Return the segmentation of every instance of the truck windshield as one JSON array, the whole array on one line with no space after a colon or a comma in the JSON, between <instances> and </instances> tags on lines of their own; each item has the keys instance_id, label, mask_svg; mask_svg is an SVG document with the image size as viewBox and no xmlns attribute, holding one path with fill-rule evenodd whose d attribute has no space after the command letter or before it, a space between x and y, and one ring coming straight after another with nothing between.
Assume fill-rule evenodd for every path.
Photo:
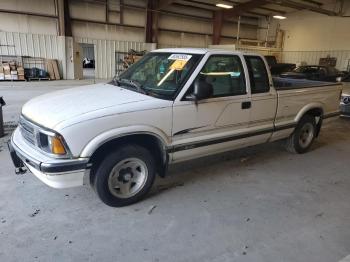
<instances>
[{"instance_id":1,"label":"truck windshield","mask_svg":"<svg viewBox=\"0 0 350 262\"><path fill-rule=\"evenodd\" d=\"M201 55L195 54L152 52L146 55L138 62L133 65L119 76L114 79L113 83L129 89L144 93L148 95L164 99L173 99L177 92L183 85L191 74L199 61Z\"/></svg>"}]
</instances>

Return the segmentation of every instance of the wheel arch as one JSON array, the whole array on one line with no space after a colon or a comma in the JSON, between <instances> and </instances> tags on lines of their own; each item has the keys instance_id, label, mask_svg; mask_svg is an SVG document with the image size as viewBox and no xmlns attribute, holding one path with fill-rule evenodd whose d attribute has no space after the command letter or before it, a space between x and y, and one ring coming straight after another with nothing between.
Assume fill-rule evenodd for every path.
<instances>
[{"instance_id":1,"label":"wheel arch","mask_svg":"<svg viewBox=\"0 0 350 262\"><path fill-rule=\"evenodd\" d=\"M87 146L83 150L80 157L85 157L89 158L89 162L91 165L93 170L103 158L105 156L110 152L120 146L124 144L135 144L143 146L151 151L155 156L157 165L157 169L159 175L163 177L165 175L169 159L167 152L167 143L163 137L157 133L149 131L137 131L125 133L119 133L115 130L114 132L110 131L107 132L98 136L89 142Z\"/></svg>"},{"instance_id":2,"label":"wheel arch","mask_svg":"<svg viewBox=\"0 0 350 262\"><path fill-rule=\"evenodd\" d=\"M306 115L311 115L319 119L316 119L316 137L319 135L321 128L322 125L324 112L322 103L313 103L305 106L300 110L295 119L296 124L297 123Z\"/></svg>"}]
</instances>

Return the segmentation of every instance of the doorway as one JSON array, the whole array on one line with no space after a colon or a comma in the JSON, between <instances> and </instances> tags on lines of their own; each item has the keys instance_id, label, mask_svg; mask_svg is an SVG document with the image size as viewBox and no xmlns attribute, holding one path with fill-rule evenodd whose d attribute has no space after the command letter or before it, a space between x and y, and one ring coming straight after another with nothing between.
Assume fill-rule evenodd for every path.
<instances>
[{"instance_id":1,"label":"doorway","mask_svg":"<svg viewBox=\"0 0 350 262\"><path fill-rule=\"evenodd\" d=\"M94 79L95 77L95 59L94 48L94 44L90 44L82 43L81 45L83 52L82 58L83 72L83 79Z\"/></svg>"}]
</instances>

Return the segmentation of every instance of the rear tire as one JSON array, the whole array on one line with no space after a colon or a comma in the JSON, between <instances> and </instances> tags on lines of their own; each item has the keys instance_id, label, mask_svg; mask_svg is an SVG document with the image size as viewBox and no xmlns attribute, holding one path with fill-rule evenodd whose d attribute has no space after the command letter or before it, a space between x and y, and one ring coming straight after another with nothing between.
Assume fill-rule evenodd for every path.
<instances>
[{"instance_id":1,"label":"rear tire","mask_svg":"<svg viewBox=\"0 0 350 262\"><path fill-rule=\"evenodd\" d=\"M301 154L307 152L310 148L316 136L316 124L315 117L314 117L310 115L306 115L302 117L294 131L286 141L286 148L288 152Z\"/></svg>"},{"instance_id":2,"label":"rear tire","mask_svg":"<svg viewBox=\"0 0 350 262\"><path fill-rule=\"evenodd\" d=\"M130 205L141 200L148 193L152 186L156 175L155 161L150 151L145 148L138 145L124 145L106 156L99 165L94 173L93 184L95 191L99 197L106 205L114 207L120 207Z\"/></svg>"}]
</instances>

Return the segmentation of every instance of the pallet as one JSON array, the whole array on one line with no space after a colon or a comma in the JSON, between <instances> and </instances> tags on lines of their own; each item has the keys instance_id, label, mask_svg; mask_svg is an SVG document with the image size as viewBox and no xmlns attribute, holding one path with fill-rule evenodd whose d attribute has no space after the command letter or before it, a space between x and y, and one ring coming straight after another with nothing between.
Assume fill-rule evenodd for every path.
<instances>
[{"instance_id":1,"label":"pallet","mask_svg":"<svg viewBox=\"0 0 350 262\"><path fill-rule=\"evenodd\" d=\"M0 83L2 80L3 82L7 82L20 81L27 81L25 79L19 80L18 78L17 80L13 79L9 80L11 79L5 79L7 80L3 79L1 80L0 79Z\"/></svg>"},{"instance_id":2,"label":"pallet","mask_svg":"<svg viewBox=\"0 0 350 262\"><path fill-rule=\"evenodd\" d=\"M27 78L28 81L36 80L39 81L43 81L41 80L45 81L49 81L51 79L49 78Z\"/></svg>"}]
</instances>

